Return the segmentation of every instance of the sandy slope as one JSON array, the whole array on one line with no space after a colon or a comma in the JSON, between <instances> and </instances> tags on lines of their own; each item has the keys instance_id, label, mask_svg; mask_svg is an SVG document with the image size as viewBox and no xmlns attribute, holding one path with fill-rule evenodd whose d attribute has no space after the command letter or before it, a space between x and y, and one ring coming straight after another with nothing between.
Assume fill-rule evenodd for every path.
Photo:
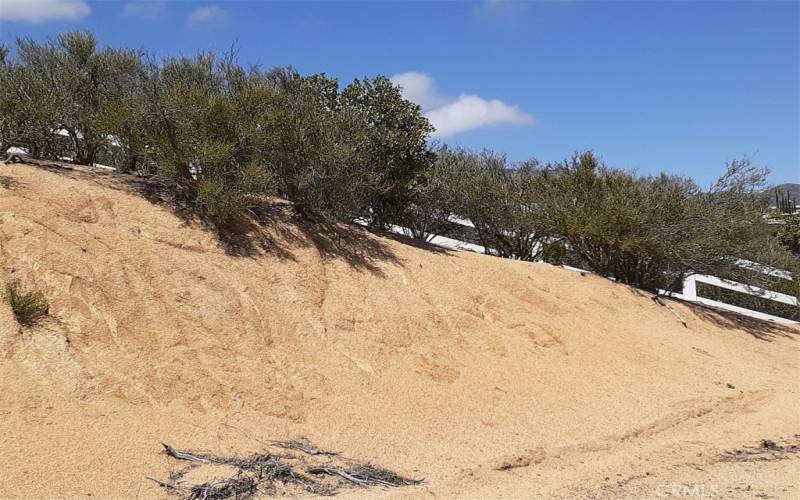
<instances>
[{"instance_id":1,"label":"sandy slope","mask_svg":"<svg viewBox=\"0 0 800 500\"><path fill-rule=\"evenodd\" d=\"M155 497L164 493L144 475L165 476L172 465L159 453L161 441L185 448L241 453L259 450L258 438L308 437L317 444L428 480L423 486L389 491L352 491L352 496L537 497L649 497L681 491L669 485L704 485L724 497L799 497L800 454L774 453L771 461L721 462L722 453L769 439L788 444L800 430L800 330L753 322L674 304L688 328L647 295L603 279L547 266L423 248L353 228L337 234L295 221L277 209L268 228L249 226L247 236L222 238L131 192L144 190L102 174L0 164L0 279L16 276L45 290L52 301L51 319L32 329L19 330L6 304L0 307L0 497Z\"/></svg>"}]
</instances>

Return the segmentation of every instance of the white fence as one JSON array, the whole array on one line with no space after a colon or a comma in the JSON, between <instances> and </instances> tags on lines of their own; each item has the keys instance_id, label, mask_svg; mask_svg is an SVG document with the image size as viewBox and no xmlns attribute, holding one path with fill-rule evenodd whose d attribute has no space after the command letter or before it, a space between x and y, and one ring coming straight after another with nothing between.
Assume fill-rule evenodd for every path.
<instances>
[{"instance_id":1,"label":"white fence","mask_svg":"<svg viewBox=\"0 0 800 500\"><path fill-rule=\"evenodd\" d=\"M800 307L797 297L709 275L696 274L688 276L684 281L681 293L659 290L663 294L685 301L708 306L744 315L750 317L785 324L800 324L796 321L702 297L697 295L697 283L702 283L746 294L781 303ZM739 259L735 262L739 267L790 281L794 279L790 272L743 259ZM477 244L466 242L443 236L435 236L430 243L447 248L470 251L480 253L485 253L485 247ZM448 219L453 223L471 228L475 227L470 220L451 215ZM400 226L391 226L391 232L411 237L411 230ZM561 266L566 269L584 272L588 272L569 266ZM356 220L359 224L366 225L368 221L362 220Z\"/></svg>"},{"instance_id":2,"label":"white fence","mask_svg":"<svg viewBox=\"0 0 800 500\"><path fill-rule=\"evenodd\" d=\"M703 283L730 290L797 307L800 306L797 297L730 280L707 275L695 274L687 277L683 283L682 293L666 293L670 296L684 300L742 314L751 317L786 324L796 324L799 322L768 314L740 307L697 295L697 283ZM788 280L792 279L790 274Z\"/></svg>"},{"instance_id":3,"label":"white fence","mask_svg":"<svg viewBox=\"0 0 800 500\"><path fill-rule=\"evenodd\" d=\"M688 277L684 280L682 292L678 293L660 290L660 292L678 299L694 303L701 304L759 319L772 321L784 324L800 324L795 321L706 298L697 295L697 283L703 283L781 303L800 307L797 297L729 280L707 275L696 274ZM442 236L435 236L428 242L442 247L479 253L486 253L485 247L480 245ZM739 259L735 263L740 267L782 279L793 280L792 275L788 271L777 269L755 262ZM470 220L451 215L447 218L452 223L466 227L474 228L474 224ZM411 230L400 226L391 226L390 230L397 234L411 236ZM6 152L20 154L27 154L27 152L18 148L11 148ZM96 168L114 170L113 167L95 164ZM561 266L567 269L576 271L587 272L570 266ZM354 221L361 225L367 225L367 221L363 219Z\"/></svg>"}]
</instances>

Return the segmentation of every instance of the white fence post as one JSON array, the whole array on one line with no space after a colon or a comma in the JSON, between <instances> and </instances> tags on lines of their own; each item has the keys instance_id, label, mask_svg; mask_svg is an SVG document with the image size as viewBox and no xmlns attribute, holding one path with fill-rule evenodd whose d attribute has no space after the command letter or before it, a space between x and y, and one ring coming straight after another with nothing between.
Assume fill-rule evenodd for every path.
<instances>
[{"instance_id":1,"label":"white fence post","mask_svg":"<svg viewBox=\"0 0 800 500\"><path fill-rule=\"evenodd\" d=\"M685 278L683 282L683 287L682 294L684 299L693 301L697 300L697 293L696 280L694 275L690 275Z\"/></svg>"}]
</instances>

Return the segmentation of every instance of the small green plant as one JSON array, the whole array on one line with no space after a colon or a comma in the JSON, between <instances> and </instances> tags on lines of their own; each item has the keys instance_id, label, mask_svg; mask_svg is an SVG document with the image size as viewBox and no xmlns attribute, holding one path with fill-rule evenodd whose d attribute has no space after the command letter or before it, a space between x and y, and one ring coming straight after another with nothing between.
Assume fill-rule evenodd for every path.
<instances>
[{"instance_id":1,"label":"small green plant","mask_svg":"<svg viewBox=\"0 0 800 500\"><path fill-rule=\"evenodd\" d=\"M40 318L48 313L49 307L48 301L41 291L25 291L19 280L12 280L6 283L5 292L5 299L9 303L18 322L23 325L30 325L36 322Z\"/></svg>"}]
</instances>

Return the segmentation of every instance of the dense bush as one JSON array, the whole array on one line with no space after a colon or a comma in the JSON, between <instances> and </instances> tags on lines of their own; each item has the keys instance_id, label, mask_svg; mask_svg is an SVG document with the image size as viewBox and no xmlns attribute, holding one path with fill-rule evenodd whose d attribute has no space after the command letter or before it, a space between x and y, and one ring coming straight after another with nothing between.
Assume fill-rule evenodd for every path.
<instances>
[{"instance_id":1,"label":"dense bush","mask_svg":"<svg viewBox=\"0 0 800 500\"><path fill-rule=\"evenodd\" d=\"M342 91L340 98L342 108L357 117L360 121L358 129L364 140L362 149L366 166L375 178L375 184L370 186L368 203L373 224L382 227L397 221L410 205L435 158L427 143L433 128L422 114L419 106L402 98L401 90L384 77L371 79L355 80Z\"/></svg>"},{"instance_id":2,"label":"dense bush","mask_svg":"<svg viewBox=\"0 0 800 500\"><path fill-rule=\"evenodd\" d=\"M235 64L231 56L219 59L208 53L191 58L166 59L160 68L150 68L145 108L151 120L141 127L150 159L161 172L196 190L198 212L218 221L224 221L239 215L259 195L269 192L272 186L272 178L267 166L269 155L272 110L281 94L267 76L256 70L247 73Z\"/></svg>"},{"instance_id":3,"label":"dense bush","mask_svg":"<svg viewBox=\"0 0 800 500\"><path fill-rule=\"evenodd\" d=\"M275 177L279 194L293 201L298 211L307 215L346 219L352 218L364 213L372 190L377 186L377 174L370 166L366 155L367 143L365 122L359 110L342 106L338 82L323 75L302 77L290 71L277 74L284 98L277 102L275 126L268 131L273 142L268 148L271 156L268 165Z\"/></svg>"},{"instance_id":4,"label":"dense bush","mask_svg":"<svg viewBox=\"0 0 800 500\"><path fill-rule=\"evenodd\" d=\"M678 288L684 277L691 272L713 273L733 266L731 257L752 239L752 230L760 224L759 199L755 194L763 183L765 172L745 162L733 162L725 174L710 191L703 192L690 179L673 176L638 177L632 173L606 167L591 153L581 153L563 164L547 166L546 194L542 197L539 209L548 231L564 239L568 254L577 265L635 286L650 290Z\"/></svg>"},{"instance_id":5,"label":"dense bush","mask_svg":"<svg viewBox=\"0 0 800 500\"><path fill-rule=\"evenodd\" d=\"M766 172L745 161L733 161L713 188L703 191L691 179L665 175L645 177L603 165L591 152L583 152L561 163L542 164L534 160L512 165L504 155L489 151L476 152L444 146L434 150L428 143L432 128L418 106L402 98L401 90L384 77L359 79L345 86L323 74L304 76L289 67L267 71L239 66L233 53L221 57L209 53L159 60L128 49L100 48L90 32L67 33L46 44L22 38L13 53L0 45L0 148L22 147L38 158L70 157L78 163L109 162L119 171L168 176L198 215L220 222L231 221L263 201L266 194L291 199L298 212L308 217L349 221L361 218L376 227L404 226L412 237L427 240L441 234L480 243L489 254L515 259L572 264L647 290L678 289L687 273L706 273L773 287L787 287L763 274L743 278L735 260L740 257L787 269L797 269L800 235L798 218L789 218L778 234L765 234L762 212L767 202L761 195ZM453 216L469 219L475 227L466 229L452 222Z\"/></svg>"},{"instance_id":6,"label":"dense bush","mask_svg":"<svg viewBox=\"0 0 800 500\"><path fill-rule=\"evenodd\" d=\"M55 158L64 155L72 156L78 163L89 164L96 161L102 150L109 146L109 135L118 131L127 115L123 111L127 92L138 87L143 78L141 54L131 50L106 48L98 51L95 36L85 32L61 34L54 42L43 43L22 39L17 41L16 58L3 57L0 75L0 102L3 107L2 130L4 146L26 147L35 156Z\"/></svg>"},{"instance_id":7,"label":"dense bush","mask_svg":"<svg viewBox=\"0 0 800 500\"><path fill-rule=\"evenodd\" d=\"M342 219L364 216L383 226L401 214L433 158L426 142L432 129L418 106L403 99L399 89L385 78L357 80L340 90L339 83L322 75L303 77L290 68L264 72L255 67L245 71L230 53L222 58L208 53L156 61L142 53L124 49L100 48L90 32L61 34L55 41L43 43L25 39L18 40L15 53L0 50L0 146L26 148L32 156L47 158L69 157L78 163L91 164L101 159L124 171L154 172L171 177L194 194L198 214L223 222L241 214L264 193L277 193L295 202L300 213Z\"/></svg>"},{"instance_id":8,"label":"dense bush","mask_svg":"<svg viewBox=\"0 0 800 500\"><path fill-rule=\"evenodd\" d=\"M464 150L454 150L444 146L435 151L435 160L423 173L410 197L410 202L402 207L396 221L406 229L409 235L415 238L428 241L437 236L453 235L463 239L463 234L456 234L458 226L449 220L451 215L460 213L459 204L462 198L462 193L456 184L463 173L469 168L473 167L474 155Z\"/></svg>"},{"instance_id":9,"label":"dense bush","mask_svg":"<svg viewBox=\"0 0 800 500\"><path fill-rule=\"evenodd\" d=\"M542 213L539 206L545 193L544 176L538 165L532 161L510 170L505 155L485 151L478 155L478 164L459 177L459 182L455 185L462 194L462 203L458 206L459 212L472 221L479 241L491 254L514 259L532 261L540 257L543 248L542 244L550 235L543 223Z\"/></svg>"},{"instance_id":10,"label":"dense bush","mask_svg":"<svg viewBox=\"0 0 800 500\"><path fill-rule=\"evenodd\" d=\"M562 163L542 165L534 160L511 166L504 156L486 151L480 153L442 148L406 226L414 229L417 238L442 233L453 227L445 221L448 213L467 217L475 225L474 238L492 254L510 258L572 264L647 290L679 289L685 276L694 272L720 275L737 269L735 256L749 255L753 242L763 242L760 195L767 172L744 161L732 161L724 174L710 190L703 191L690 179L666 175L642 177L630 172L606 167L590 152L581 153Z\"/></svg>"},{"instance_id":11,"label":"dense bush","mask_svg":"<svg viewBox=\"0 0 800 500\"><path fill-rule=\"evenodd\" d=\"M448 221L448 216L452 214L469 219L474 226L474 239L483 246L489 254L514 259L531 261L539 258L548 235L542 223L541 213L536 207L544 191L545 176L543 171L536 162L528 162L513 168L504 155L489 151L474 153L466 150L443 147L437 151L437 160L427 172L414 198L414 204L406 215L404 225L412 230L412 236L425 239L438 234L446 234L453 231L453 224Z\"/></svg>"},{"instance_id":12,"label":"dense bush","mask_svg":"<svg viewBox=\"0 0 800 500\"><path fill-rule=\"evenodd\" d=\"M778 232L777 236L780 243L790 252L799 257L800 257L800 216L796 215L789 215L784 218L784 223Z\"/></svg>"},{"instance_id":13,"label":"dense bush","mask_svg":"<svg viewBox=\"0 0 800 500\"><path fill-rule=\"evenodd\" d=\"M30 325L40 318L48 313L49 305L47 300L43 293L39 291L25 291L18 280L12 280L6 283L4 297L9 304L18 322L24 325Z\"/></svg>"}]
</instances>

